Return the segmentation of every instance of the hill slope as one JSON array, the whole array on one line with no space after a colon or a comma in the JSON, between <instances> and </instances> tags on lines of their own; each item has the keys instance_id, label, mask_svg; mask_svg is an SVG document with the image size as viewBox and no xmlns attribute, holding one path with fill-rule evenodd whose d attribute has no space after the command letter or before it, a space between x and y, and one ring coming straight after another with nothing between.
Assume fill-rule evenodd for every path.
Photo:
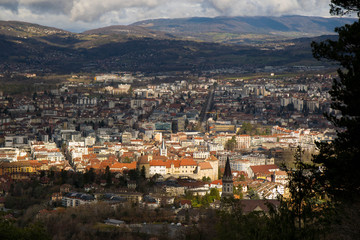
<instances>
[{"instance_id":1,"label":"hill slope","mask_svg":"<svg viewBox=\"0 0 360 240\"><path fill-rule=\"evenodd\" d=\"M135 26L113 25L115 26L110 26L102 28L94 29L83 32L82 34L89 35L121 35L129 37L138 37L159 38L163 39L170 38L175 38L172 35L164 32L158 31L153 30L137 26L136 26Z\"/></svg>"},{"instance_id":2,"label":"hill slope","mask_svg":"<svg viewBox=\"0 0 360 240\"><path fill-rule=\"evenodd\" d=\"M265 17L258 16L254 17L226 17L202 18L159 19L148 20L137 22L131 25L145 27L154 30L167 32L183 38L197 39L205 41L228 43L255 43L297 38L300 37L311 37L329 34L334 34L334 28L346 24L354 22L356 19L346 18L327 18L299 16Z\"/></svg>"},{"instance_id":3,"label":"hill slope","mask_svg":"<svg viewBox=\"0 0 360 240\"><path fill-rule=\"evenodd\" d=\"M34 24L19 22L0 22L1 33L0 38L0 72L26 71L39 72L57 72L66 73L88 71L140 71L149 72L182 71L194 71L211 70L225 68L239 68L249 70L268 65L275 66L288 66L302 64L315 65L316 61L312 58L310 47L311 38L287 41L268 41L260 44L244 45L227 45L215 43L183 40L174 38L166 33L135 26L115 26L93 30L78 34Z\"/></svg>"}]
</instances>

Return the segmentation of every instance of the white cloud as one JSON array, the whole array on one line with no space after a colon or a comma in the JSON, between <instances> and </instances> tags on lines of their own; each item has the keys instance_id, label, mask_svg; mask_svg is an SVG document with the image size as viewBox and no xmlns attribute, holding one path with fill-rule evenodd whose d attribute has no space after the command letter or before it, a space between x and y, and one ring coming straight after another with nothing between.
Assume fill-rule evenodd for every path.
<instances>
[{"instance_id":1,"label":"white cloud","mask_svg":"<svg viewBox=\"0 0 360 240\"><path fill-rule=\"evenodd\" d=\"M274 16L296 14L303 15L324 16L328 16L330 0L0 0L0 18L4 20L20 20L74 30L85 29L109 25L120 24L129 24L136 21L155 18L170 18L191 17L195 16L204 17L227 16Z\"/></svg>"},{"instance_id":2,"label":"white cloud","mask_svg":"<svg viewBox=\"0 0 360 240\"><path fill-rule=\"evenodd\" d=\"M204 3L209 6L217 10L219 14L235 16L240 15L245 15L250 16L259 15L266 16L295 14L310 15L328 15L329 9L330 0L205 0Z\"/></svg>"}]
</instances>

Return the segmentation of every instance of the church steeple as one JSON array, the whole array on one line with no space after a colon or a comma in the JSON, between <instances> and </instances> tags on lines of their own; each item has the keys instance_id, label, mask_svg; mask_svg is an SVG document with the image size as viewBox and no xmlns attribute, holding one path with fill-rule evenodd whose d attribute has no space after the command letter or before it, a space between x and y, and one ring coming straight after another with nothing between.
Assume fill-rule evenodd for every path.
<instances>
[{"instance_id":1,"label":"church steeple","mask_svg":"<svg viewBox=\"0 0 360 240\"><path fill-rule=\"evenodd\" d=\"M231 171L230 162L229 157L227 157L227 159L225 167L224 174L222 180L222 197L229 197L233 196L233 179Z\"/></svg>"},{"instance_id":2,"label":"church steeple","mask_svg":"<svg viewBox=\"0 0 360 240\"><path fill-rule=\"evenodd\" d=\"M162 139L162 143L160 149L160 156L167 156L167 150L164 139Z\"/></svg>"}]
</instances>

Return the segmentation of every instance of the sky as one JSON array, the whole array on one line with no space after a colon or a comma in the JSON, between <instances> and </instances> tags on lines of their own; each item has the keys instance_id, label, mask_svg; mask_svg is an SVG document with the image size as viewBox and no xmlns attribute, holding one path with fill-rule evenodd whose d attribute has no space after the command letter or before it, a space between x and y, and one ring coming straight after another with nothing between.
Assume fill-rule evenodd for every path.
<instances>
[{"instance_id":1,"label":"sky","mask_svg":"<svg viewBox=\"0 0 360 240\"><path fill-rule=\"evenodd\" d=\"M204 17L229 16L268 16L297 15L330 17L329 8L330 0L0 0L0 20L10 20L30 22L62 29L75 32L80 32L91 29L113 25L127 25L138 21L150 19L165 18Z\"/></svg>"}]
</instances>

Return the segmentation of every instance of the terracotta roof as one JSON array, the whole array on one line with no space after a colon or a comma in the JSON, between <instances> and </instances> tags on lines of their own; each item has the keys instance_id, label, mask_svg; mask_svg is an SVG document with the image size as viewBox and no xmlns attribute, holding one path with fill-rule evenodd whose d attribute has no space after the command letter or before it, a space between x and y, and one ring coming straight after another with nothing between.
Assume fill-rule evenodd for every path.
<instances>
[{"instance_id":1,"label":"terracotta roof","mask_svg":"<svg viewBox=\"0 0 360 240\"><path fill-rule=\"evenodd\" d=\"M262 173L267 174L271 172L268 170L274 169L278 169L276 170L280 169L276 166L278 165L273 164L271 165L266 165L250 166L250 167L254 173Z\"/></svg>"},{"instance_id":2,"label":"terracotta roof","mask_svg":"<svg viewBox=\"0 0 360 240\"><path fill-rule=\"evenodd\" d=\"M206 159L208 161L218 161L218 160L215 156L211 155L209 155L211 156Z\"/></svg>"},{"instance_id":3,"label":"terracotta roof","mask_svg":"<svg viewBox=\"0 0 360 240\"><path fill-rule=\"evenodd\" d=\"M198 165L200 168L205 170L206 169L213 169L210 163L208 162L200 162Z\"/></svg>"},{"instance_id":4,"label":"terracotta roof","mask_svg":"<svg viewBox=\"0 0 360 240\"><path fill-rule=\"evenodd\" d=\"M268 204L272 204L274 207L278 207L280 204L281 203L277 200L240 200L240 203L242 207L244 213L249 213L255 211L261 211L268 212L269 210Z\"/></svg>"},{"instance_id":5,"label":"terracotta roof","mask_svg":"<svg viewBox=\"0 0 360 240\"><path fill-rule=\"evenodd\" d=\"M150 161L149 162L150 166L166 166L166 163L164 161L158 160L152 160Z\"/></svg>"},{"instance_id":6,"label":"terracotta roof","mask_svg":"<svg viewBox=\"0 0 360 240\"><path fill-rule=\"evenodd\" d=\"M153 160L164 161L166 161L168 158L166 156L162 156L156 155L157 156L153 156Z\"/></svg>"},{"instance_id":7,"label":"terracotta roof","mask_svg":"<svg viewBox=\"0 0 360 240\"><path fill-rule=\"evenodd\" d=\"M215 180L210 183L213 185L222 185L222 179L218 179L220 180Z\"/></svg>"},{"instance_id":8,"label":"terracotta roof","mask_svg":"<svg viewBox=\"0 0 360 240\"><path fill-rule=\"evenodd\" d=\"M108 166L110 167L110 166L116 162L109 160L104 160L106 161L102 161L100 164L100 167L104 169Z\"/></svg>"},{"instance_id":9,"label":"terracotta roof","mask_svg":"<svg viewBox=\"0 0 360 240\"><path fill-rule=\"evenodd\" d=\"M180 204L183 205L187 204L190 205L191 205L191 200L183 199L185 200L180 200Z\"/></svg>"},{"instance_id":10,"label":"terracotta roof","mask_svg":"<svg viewBox=\"0 0 360 240\"><path fill-rule=\"evenodd\" d=\"M150 156L146 155L143 155L145 156L141 156L138 162L140 164L148 164L149 163L148 158Z\"/></svg>"},{"instance_id":11,"label":"terracotta roof","mask_svg":"<svg viewBox=\"0 0 360 240\"><path fill-rule=\"evenodd\" d=\"M280 171L276 171L276 175L279 175L277 176L282 175L288 175L286 171L284 171L278 170Z\"/></svg>"},{"instance_id":12,"label":"terracotta roof","mask_svg":"<svg viewBox=\"0 0 360 240\"><path fill-rule=\"evenodd\" d=\"M43 165L38 161L36 160L29 160L30 165L31 165L34 167Z\"/></svg>"},{"instance_id":13,"label":"terracotta roof","mask_svg":"<svg viewBox=\"0 0 360 240\"><path fill-rule=\"evenodd\" d=\"M183 166L197 166L197 163L191 158L184 158L186 159L181 159L180 161L180 165Z\"/></svg>"},{"instance_id":14,"label":"terracotta roof","mask_svg":"<svg viewBox=\"0 0 360 240\"><path fill-rule=\"evenodd\" d=\"M113 171L127 169L136 169L136 162L134 161L135 162L127 163L121 163L117 162L111 165L110 170Z\"/></svg>"},{"instance_id":15,"label":"terracotta roof","mask_svg":"<svg viewBox=\"0 0 360 240\"><path fill-rule=\"evenodd\" d=\"M99 164L91 164L85 168L88 169L92 168L96 170L101 169L101 165Z\"/></svg>"},{"instance_id":16,"label":"terracotta roof","mask_svg":"<svg viewBox=\"0 0 360 240\"><path fill-rule=\"evenodd\" d=\"M171 168L172 163L173 164L175 168L179 168L180 166L180 160L169 160L165 162L167 168Z\"/></svg>"}]
</instances>

